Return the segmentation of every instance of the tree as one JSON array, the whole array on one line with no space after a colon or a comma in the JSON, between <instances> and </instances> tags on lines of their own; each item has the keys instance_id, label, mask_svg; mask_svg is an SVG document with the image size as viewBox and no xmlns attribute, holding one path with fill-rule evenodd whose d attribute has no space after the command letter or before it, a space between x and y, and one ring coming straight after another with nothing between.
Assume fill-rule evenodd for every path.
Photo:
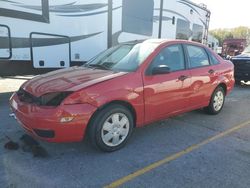
<instances>
[{"instance_id":1,"label":"tree","mask_svg":"<svg viewBox=\"0 0 250 188\"><path fill-rule=\"evenodd\" d=\"M230 29L219 29L211 30L209 33L219 40L219 44L221 47L224 39L237 38L247 39L247 44L250 44L250 28L242 26L241 26L239 27L238 27Z\"/></svg>"}]
</instances>

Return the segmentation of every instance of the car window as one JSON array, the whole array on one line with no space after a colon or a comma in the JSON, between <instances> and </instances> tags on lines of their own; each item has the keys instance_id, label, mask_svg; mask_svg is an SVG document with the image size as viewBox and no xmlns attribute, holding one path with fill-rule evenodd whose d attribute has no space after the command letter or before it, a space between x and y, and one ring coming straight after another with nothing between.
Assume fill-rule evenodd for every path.
<instances>
[{"instance_id":1,"label":"car window","mask_svg":"<svg viewBox=\"0 0 250 188\"><path fill-rule=\"evenodd\" d=\"M205 50L204 49L204 48L192 45L186 45L188 59L189 59L190 68L193 68L205 66L209 65L209 61L208 56Z\"/></svg>"},{"instance_id":2,"label":"car window","mask_svg":"<svg viewBox=\"0 0 250 188\"><path fill-rule=\"evenodd\" d=\"M207 50L209 55L211 64L215 65L220 63L218 59L209 51Z\"/></svg>"},{"instance_id":3,"label":"car window","mask_svg":"<svg viewBox=\"0 0 250 188\"><path fill-rule=\"evenodd\" d=\"M181 70L185 69L184 57L183 50L181 45L173 45L165 48L156 56L150 66L150 70L151 70L155 67L162 65L168 66L170 68L170 72Z\"/></svg>"}]
</instances>

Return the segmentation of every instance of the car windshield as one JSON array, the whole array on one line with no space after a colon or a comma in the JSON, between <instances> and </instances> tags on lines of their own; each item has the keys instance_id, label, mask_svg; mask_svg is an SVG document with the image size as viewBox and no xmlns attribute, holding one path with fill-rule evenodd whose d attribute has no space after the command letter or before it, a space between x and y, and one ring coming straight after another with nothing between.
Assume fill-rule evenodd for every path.
<instances>
[{"instance_id":1,"label":"car windshield","mask_svg":"<svg viewBox=\"0 0 250 188\"><path fill-rule=\"evenodd\" d=\"M122 44L111 48L105 51L98 55L88 62L85 66L90 67L92 67L102 69L110 70L122 72L131 72L135 71L146 58L153 52L157 45L157 44L152 43L144 42L143 43L133 44Z\"/></svg>"},{"instance_id":2,"label":"car windshield","mask_svg":"<svg viewBox=\"0 0 250 188\"><path fill-rule=\"evenodd\" d=\"M244 53L250 53L250 45L248 46L247 46L243 52Z\"/></svg>"}]
</instances>

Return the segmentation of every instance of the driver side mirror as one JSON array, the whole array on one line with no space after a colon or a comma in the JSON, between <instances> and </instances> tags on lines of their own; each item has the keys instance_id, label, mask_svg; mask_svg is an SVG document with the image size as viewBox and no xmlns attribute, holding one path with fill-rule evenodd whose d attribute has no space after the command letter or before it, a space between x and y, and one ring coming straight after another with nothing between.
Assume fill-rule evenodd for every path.
<instances>
[{"instance_id":1,"label":"driver side mirror","mask_svg":"<svg viewBox=\"0 0 250 188\"><path fill-rule=\"evenodd\" d=\"M166 65L158 65L158 66L153 68L152 71L152 75L165 74L167 74L171 72L169 67Z\"/></svg>"}]
</instances>

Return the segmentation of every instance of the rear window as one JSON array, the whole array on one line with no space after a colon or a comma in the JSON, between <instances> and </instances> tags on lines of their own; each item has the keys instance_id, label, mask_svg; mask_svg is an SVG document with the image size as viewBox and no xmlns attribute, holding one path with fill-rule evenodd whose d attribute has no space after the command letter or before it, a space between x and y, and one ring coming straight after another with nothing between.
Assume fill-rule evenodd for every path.
<instances>
[{"instance_id":1,"label":"rear window","mask_svg":"<svg viewBox=\"0 0 250 188\"><path fill-rule=\"evenodd\" d=\"M220 62L211 51L207 50L207 52L209 55L210 60L211 64L216 65L220 63Z\"/></svg>"}]
</instances>

